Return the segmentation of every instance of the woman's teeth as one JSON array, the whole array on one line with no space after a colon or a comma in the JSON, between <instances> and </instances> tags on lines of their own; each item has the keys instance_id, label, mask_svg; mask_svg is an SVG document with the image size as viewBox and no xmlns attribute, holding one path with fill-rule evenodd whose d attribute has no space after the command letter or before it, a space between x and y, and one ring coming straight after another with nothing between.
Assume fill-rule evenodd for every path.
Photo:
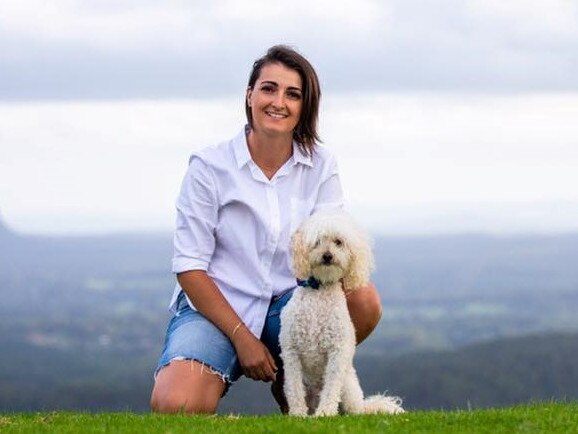
<instances>
[{"instance_id":1,"label":"woman's teeth","mask_svg":"<svg viewBox=\"0 0 578 434\"><path fill-rule=\"evenodd\" d=\"M278 113L266 112L266 114L274 118L281 119L286 117L286 115Z\"/></svg>"}]
</instances>

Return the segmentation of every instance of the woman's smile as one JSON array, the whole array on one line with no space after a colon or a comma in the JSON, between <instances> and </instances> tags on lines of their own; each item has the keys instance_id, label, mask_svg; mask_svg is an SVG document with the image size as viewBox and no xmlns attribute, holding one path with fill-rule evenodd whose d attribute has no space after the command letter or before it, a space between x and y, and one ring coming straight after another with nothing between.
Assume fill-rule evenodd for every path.
<instances>
[{"instance_id":1,"label":"woman's smile","mask_svg":"<svg viewBox=\"0 0 578 434\"><path fill-rule=\"evenodd\" d=\"M288 116L287 115L280 113L272 112L268 111L264 112L269 116L274 118L277 119L284 119Z\"/></svg>"}]
</instances>

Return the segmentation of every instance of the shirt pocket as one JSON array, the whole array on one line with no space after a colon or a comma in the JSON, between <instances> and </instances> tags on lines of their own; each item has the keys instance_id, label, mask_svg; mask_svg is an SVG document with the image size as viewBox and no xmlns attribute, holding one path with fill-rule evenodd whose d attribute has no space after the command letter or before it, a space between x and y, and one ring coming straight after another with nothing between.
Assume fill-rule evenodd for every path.
<instances>
[{"instance_id":1,"label":"shirt pocket","mask_svg":"<svg viewBox=\"0 0 578 434\"><path fill-rule=\"evenodd\" d=\"M291 234L295 232L303 221L311 214L312 207L309 201L293 197L290 201L291 219L291 224L290 226L291 230Z\"/></svg>"}]
</instances>

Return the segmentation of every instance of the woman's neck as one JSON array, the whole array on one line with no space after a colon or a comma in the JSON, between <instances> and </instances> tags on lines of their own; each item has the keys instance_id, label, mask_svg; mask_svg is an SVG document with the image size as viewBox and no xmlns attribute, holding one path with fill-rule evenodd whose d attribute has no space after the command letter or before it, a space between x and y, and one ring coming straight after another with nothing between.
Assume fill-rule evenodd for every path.
<instances>
[{"instance_id":1,"label":"woman's neck","mask_svg":"<svg viewBox=\"0 0 578 434\"><path fill-rule=\"evenodd\" d=\"M252 128L247 135L247 141L250 154L253 160L269 180L271 179L280 168L291 158L293 151L292 136L271 136L256 132Z\"/></svg>"}]
</instances>

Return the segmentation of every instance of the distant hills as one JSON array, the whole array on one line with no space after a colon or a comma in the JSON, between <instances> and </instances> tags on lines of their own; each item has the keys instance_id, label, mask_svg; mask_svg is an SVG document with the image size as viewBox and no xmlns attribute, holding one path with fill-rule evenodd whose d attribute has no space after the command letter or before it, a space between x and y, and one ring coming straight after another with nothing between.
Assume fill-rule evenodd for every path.
<instances>
[{"instance_id":1,"label":"distant hills","mask_svg":"<svg viewBox=\"0 0 578 434\"><path fill-rule=\"evenodd\" d=\"M368 356L359 360L358 367L364 374L364 380L368 391L380 391L387 390L405 397L407 404L413 408L436 408L453 409L457 408L501 406L537 400L578 400L578 334L547 334L504 339L468 346L455 351L419 353L404 356L384 363L378 356Z\"/></svg>"},{"instance_id":2,"label":"distant hills","mask_svg":"<svg viewBox=\"0 0 578 434\"><path fill-rule=\"evenodd\" d=\"M365 394L385 392L403 397L407 409L465 409L508 405L539 400L578 401L578 334L551 334L498 340L493 342L473 345L454 351L415 353L391 359L368 355L357 357L355 362ZM0 412L50 410L57 409L93 411L148 411L148 401L152 383L152 360L157 352L136 353L104 351L98 354L85 349L39 347L0 337L3 350L0 354ZM225 413L265 414L277 411L267 384L243 379L231 389L221 404L219 411Z\"/></svg>"},{"instance_id":3,"label":"distant hills","mask_svg":"<svg viewBox=\"0 0 578 434\"><path fill-rule=\"evenodd\" d=\"M375 243L377 269L372 278L381 292L385 315L371 337L358 348L357 365L366 392L387 391L404 396L409 408L460 408L499 405L545 398L576 399L576 370L570 361L577 359L578 323L578 234L512 236L462 235L426 237L377 237ZM175 281L170 269L172 246L170 234L145 234L71 237L25 236L14 234L0 221L0 410L75 409L98 410L147 410L153 371L161 349L168 316L167 306ZM275 411L266 385L247 381L243 387L234 387L223 402L222 411L265 412Z\"/></svg>"},{"instance_id":4,"label":"distant hills","mask_svg":"<svg viewBox=\"0 0 578 434\"><path fill-rule=\"evenodd\" d=\"M0 214L0 241L5 239L9 237L14 237L14 235L8 228L4 222L2 216L1 212Z\"/></svg>"}]
</instances>

